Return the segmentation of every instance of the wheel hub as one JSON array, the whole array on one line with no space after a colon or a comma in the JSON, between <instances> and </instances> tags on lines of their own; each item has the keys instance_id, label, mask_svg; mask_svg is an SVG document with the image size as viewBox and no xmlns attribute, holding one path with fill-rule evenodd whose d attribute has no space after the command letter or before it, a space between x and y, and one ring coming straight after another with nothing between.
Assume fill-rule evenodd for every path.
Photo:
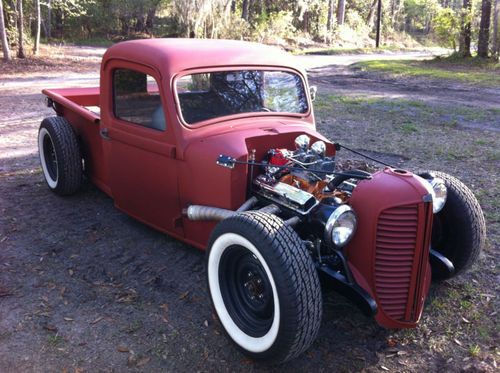
<instances>
[{"instance_id":1,"label":"wheel hub","mask_svg":"<svg viewBox=\"0 0 500 373\"><path fill-rule=\"evenodd\" d=\"M274 306L273 291L265 271L257 257L244 247L235 245L227 249L222 256L219 271L219 275L221 287L221 292L229 312L232 318L239 327L248 334L257 337L264 335L269 329L273 323Z\"/></svg>"},{"instance_id":2,"label":"wheel hub","mask_svg":"<svg viewBox=\"0 0 500 373\"><path fill-rule=\"evenodd\" d=\"M262 279L259 275L251 271L247 273L248 280L244 284L244 288L246 289L247 295L251 300L260 300L264 298L264 287Z\"/></svg>"}]
</instances>

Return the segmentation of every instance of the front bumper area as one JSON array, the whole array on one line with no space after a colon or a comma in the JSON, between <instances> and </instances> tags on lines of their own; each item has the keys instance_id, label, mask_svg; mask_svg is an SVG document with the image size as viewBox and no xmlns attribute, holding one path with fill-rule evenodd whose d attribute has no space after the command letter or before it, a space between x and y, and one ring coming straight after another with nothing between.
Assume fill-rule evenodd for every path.
<instances>
[{"instance_id":1,"label":"front bumper area","mask_svg":"<svg viewBox=\"0 0 500 373\"><path fill-rule=\"evenodd\" d=\"M428 192L423 186L418 177L408 172L388 168L374 175L373 179L360 182L351 197L351 205L358 214L358 230L355 236L345 249L345 254L355 282L369 294L377 303L376 321L382 326L389 328L406 328L415 327L420 318L431 281L431 269L429 263L429 251L432 226L432 202L428 202Z\"/></svg>"}]
</instances>

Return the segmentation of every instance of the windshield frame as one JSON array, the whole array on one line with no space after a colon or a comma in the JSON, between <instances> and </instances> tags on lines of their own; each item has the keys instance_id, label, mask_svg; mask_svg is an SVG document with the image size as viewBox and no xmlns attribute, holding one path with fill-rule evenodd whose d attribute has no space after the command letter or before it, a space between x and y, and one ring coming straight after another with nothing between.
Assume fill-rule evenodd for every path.
<instances>
[{"instance_id":1,"label":"windshield frame","mask_svg":"<svg viewBox=\"0 0 500 373\"><path fill-rule=\"evenodd\" d=\"M206 67L185 70L173 76L171 88L178 117L182 125L191 129L207 126L222 122L230 121L236 119L251 117L285 117L306 118L310 116L312 112L312 103L307 82L304 75L301 71L289 67L281 66L253 65L233 65L229 66ZM185 76L202 73L241 71L243 70L272 71L281 71L294 74L299 77L304 88L304 93L307 99L307 111L303 113L283 112L248 112L226 115L213 118L201 121L191 124L185 121L183 115L177 90L177 81Z\"/></svg>"}]
</instances>

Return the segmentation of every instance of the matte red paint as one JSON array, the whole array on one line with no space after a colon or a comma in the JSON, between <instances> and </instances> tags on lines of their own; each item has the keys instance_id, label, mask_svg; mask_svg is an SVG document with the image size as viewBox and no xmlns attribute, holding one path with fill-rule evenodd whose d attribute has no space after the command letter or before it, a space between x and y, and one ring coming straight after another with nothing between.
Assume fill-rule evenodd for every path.
<instances>
[{"instance_id":1,"label":"matte red paint","mask_svg":"<svg viewBox=\"0 0 500 373\"><path fill-rule=\"evenodd\" d=\"M419 177L409 172L399 173L387 167L385 170L375 173L372 180L360 182L353 192L350 202L358 217L358 230L346 249L348 260L356 280L377 302L379 310L375 318L380 325L391 328L414 327L419 320L430 282L429 247L432 222L432 204L424 202L424 197L430 193L422 184ZM394 211L392 217L401 231L399 235L391 230L381 243L384 247L379 246L380 237L378 233L381 213L388 210ZM388 273L376 261L377 250L391 254L390 262L384 266L395 265L394 271ZM388 308L395 308L404 306L404 316L397 319L391 317ZM414 206L416 217L408 216L404 211L414 209L406 206ZM407 239L407 232L416 229L415 239ZM410 262L409 270L397 272ZM390 296L388 303L381 300L384 296ZM377 274L381 274L378 279L381 286L377 286Z\"/></svg>"},{"instance_id":2,"label":"matte red paint","mask_svg":"<svg viewBox=\"0 0 500 373\"><path fill-rule=\"evenodd\" d=\"M42 92L53 100L57 114L68 119L82 143L86 170L91 180L113 199L117 207L141 221L201 249L205 249L215 223L189 221L182 214L182 209L190 204L199 204L230 209L237 209L247 198L248 171L246 166L238 166L233 169L216 166L215 159L223 153L245 161L254 148L257 159L261 159L269 149L279 148L293 149L295 136L306 133L314 140L326 141L328 154L333 155L335 150L331 142L316 132L312 104L308 97L310 110L306 114L250 113L223 117L192 126L183 123L175 94L175 81L177 77L195 72L218 69L224 70L249 68L291 70L302 76L307 93L309 89L304 69L298 68L292 56L274 48L246 42L219 40L173 39L151 39L124 42L112 46L104 55L101 67L100 88L49 89ZM409 173L398 173L388 169L374 175L373 180L360 182L351 199L351 203L358 216L358 231L346 250L348 261L357 282L378 301L379 309L376 319L381 325L388 327L413 327L419 319L430 282L430 269L428 255L432 217L422 199L428 193L417 177ZM417 215L417 238L414 247L405 307L403 318L395 319L384 294L393 291L400 301L398 278L381 287L383 272L377 272L377 255L383 255L378 232L382 212L391 213L393 207L398 214L402 205L415 207L401 210ZM112 88L112 72L118 68L128 68L148 74L157 80L168 129L164 132L156 131L118 119L113 115ZM100 115L92 113L82 106L100 106ZM392 239L403 240L402 236Z\"/></svg>"}]
</instances>

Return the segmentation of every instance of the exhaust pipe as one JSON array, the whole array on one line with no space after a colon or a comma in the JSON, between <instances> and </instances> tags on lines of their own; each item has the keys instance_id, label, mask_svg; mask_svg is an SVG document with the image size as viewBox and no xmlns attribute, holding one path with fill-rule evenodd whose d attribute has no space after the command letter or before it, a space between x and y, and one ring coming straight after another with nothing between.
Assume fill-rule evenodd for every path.
<instances>
[{"instance_id":1,"label":"exhaust pipe","mask_svg":"<svg viewBox=\"0 0 500 373\"><path fill-rule=\"evenodd\" d=\"M197 205L192 205L183 210L183 215L192 221L220 221L233 216L241 212L248 211L257 203L257 199L253 196L243 204L240 208L235 211L216 207ZM256 211L258 211L273 214L277 214L281 211L278 206L272 204L264 207ZM301 219L290 218L285 223L292 226L297 224Z\"/></svg>"},{"instance_id":2,"label":"exhaust pipe","mask_svg":"<svg viewBox=\"0 0 500 373\"><path fill-rule=\"evenodd\" d=\"M211 221L220 221L235 215L237 213L234 211L215 207L196 205L191 205L185 210L185 214L189 220L194 221L204 221L208 220Z\"/></svg>"}]
</instances>

